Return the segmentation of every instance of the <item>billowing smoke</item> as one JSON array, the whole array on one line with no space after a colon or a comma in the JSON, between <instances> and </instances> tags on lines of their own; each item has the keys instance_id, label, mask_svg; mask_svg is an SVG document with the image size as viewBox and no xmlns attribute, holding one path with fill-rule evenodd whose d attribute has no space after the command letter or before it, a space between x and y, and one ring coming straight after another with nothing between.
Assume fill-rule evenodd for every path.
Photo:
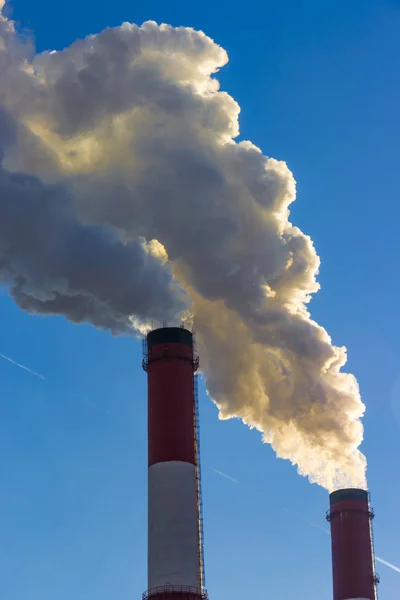
<instances>
[{"instance_id":1,"label":"billowing smoke","mask_svg":"<svg viewBox=\"0 0 400 600\"><path fill-rule=\"evenodd\" d=\"M171 274L163 267L162 261L152 253L152 247L140 239L125 244L114 231L100 226L85 226L77 219L71 207L71 202L63 187L55 185L48 185L33 176L19 173L11 173L0 168L0 282L9 284L11 295L20 307L30 312L50 314L63 314L73 322L87 321L99 327L111 329L115 333L122 333L132 326L130 314L143 321L151 317L176 317L176 311L185 306L174 293Z\"/></svg>"},{"instance_id":2,"label":"billowing smoke","mask_svg":"<svg viewBox=\"0 0 400 600\"><path fill-rule=\"evenodd\" d=\"M318 286L316 279L320 262L311 239L289 222L289 205L295 200L295 182L285 163L267 157L250 142L237 143L239 106L219 86L215 74L227 61L226 52L201 32L148 22L139 27L128 23L78 41L65 50L28 56L27 48L18 40L11 21L0 22L0 106L3 112L3 162L0 193L0 268L19 306L34 312L60 313L75 321L87 321L115 332L130 332L154 318L172 324L190 318L196 331L207 388L223 419L238 417L259 431L280 457L292 460L299 472L331 490L339 486L365 486L366 460L358 449L364 435L360 418L364 411L354 376L340 371L346 361L345 349L333 346L327 332L311 319L306 306Z\"/></svg>"}]
</instances>

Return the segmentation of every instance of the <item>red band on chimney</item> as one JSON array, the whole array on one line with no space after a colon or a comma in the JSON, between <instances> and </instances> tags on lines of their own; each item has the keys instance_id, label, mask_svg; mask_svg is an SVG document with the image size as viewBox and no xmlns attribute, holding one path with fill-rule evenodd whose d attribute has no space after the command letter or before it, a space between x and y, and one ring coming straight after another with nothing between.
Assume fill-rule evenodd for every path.
<instances>
[{"instance_id":1,"label":"red band on chimney","mask_svg":"<svg viewBox=\"0 0 400 600\"><path fill-rule=\"evenodd\" d=\"M195 451L194 425L194 385L193 348L184 343L170 342L163 342L148 347L148 456L149 466L160 462L175 461L181 461L195 464L196 460Z\"/></svg>"}]
</instances>

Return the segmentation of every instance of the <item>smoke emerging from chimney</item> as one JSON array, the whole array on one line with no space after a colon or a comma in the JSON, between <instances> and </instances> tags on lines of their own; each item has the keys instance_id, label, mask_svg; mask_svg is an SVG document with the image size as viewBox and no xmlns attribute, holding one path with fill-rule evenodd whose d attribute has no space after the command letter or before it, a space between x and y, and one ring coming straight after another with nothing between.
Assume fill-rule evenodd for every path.
<instances>
[{"instance_id":1,"label":"smoke emerging from chimney","mask_svg":"<svg viewBox=\"0 0 400 600\"><path fill-rule=\"evenodd\" d=\"M291 460L301 474L331 490L340 487L365 487L366 458L358 451L363 435L361 420L364 410L355 376L341 371L346 361L346 349L333 346L328 333L312 320L306 306L317 289L319 261L311 239L289 221L289 206L295 199L295 180L285 163L267 157L249 141L237 143L239 106L227 93L220 91L216 73L228 61L226 52L202 32L148 22L140 27L127 23L77 41L65 50L36 54L18 39L12 22L3 18L0 22L0 147L3 159L0 174L0 276L19 305L30 312L64 315L74 322L85 321L117 333L134 333L152 319L172 323L194 321L207 388L223 419L237 417L262 433L264 441L271 444L279 457Z\"/></svg>"}]
</instances>

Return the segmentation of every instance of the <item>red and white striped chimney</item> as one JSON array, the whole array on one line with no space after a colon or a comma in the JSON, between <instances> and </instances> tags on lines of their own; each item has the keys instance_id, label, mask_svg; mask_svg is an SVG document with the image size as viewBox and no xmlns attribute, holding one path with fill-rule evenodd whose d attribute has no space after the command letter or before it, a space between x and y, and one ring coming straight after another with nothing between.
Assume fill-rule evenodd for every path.
<instances>
[{"instance_id":1,"label":"red and white striped chimney","mask_svg":"<svg viewBox=\"0 0 400 600\"><path fill-rule=\"evenodd\" d=\"M330 522L331 529L333 583L333 600L376 600L376 586L377 580L374 570L374 559L372 537L371 520L373 513L370 508L368 491L353 488L338 490L330 494L330 511L327 518Z\"/></svg>"},{"instance_id":2,"label":"red and white striped chimney","mask_svg":"<svg viewBox=\"0 0 400 600\"><path fill-rule=\"evenodd\" d=\"M197 399L195 385L195 372L198 367L198 360L194 353L193 336L191 332L181 327L164 327L151 331L147 336L143 364L148 376L148 590L142 598L155 597L160 600L205 600L207 595L203 587L203 563L197 417Z\"/></svg>"}]
</instances>

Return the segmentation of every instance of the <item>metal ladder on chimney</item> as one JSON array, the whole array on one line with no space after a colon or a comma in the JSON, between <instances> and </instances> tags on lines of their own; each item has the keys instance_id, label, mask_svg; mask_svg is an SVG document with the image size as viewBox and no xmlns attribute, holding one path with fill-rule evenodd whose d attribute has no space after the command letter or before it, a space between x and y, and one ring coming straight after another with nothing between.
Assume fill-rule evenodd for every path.
<instances>
[{"instance_id":1,"label":"metal ladder on chimney","mask_svg":"<svg viewBox=\"0 0 400 600\"><path fill-rule=\"evenodd\" d=\"M197 500L198 522L198 534L200 557L200 584L203 591L205 587L205 577L204 554L204 544L203 521L203 507L202 498L201 475L200 444L200 428L199 411L198 388L198 376L194 375L194 421L195 443L196 467Z\"/></svg>"},{"instance_id":2,"label":"metal ladder on chimney","mask_svg":"<svg viewBox=\"0 0 400 600\"><path fill-rule=\"evenodd\" d=\"M371 507L371 498L369 493L368 496L369 513L370 521L370 532L371 542L373 561L373 572L375 591L375 599L378 600L378 585L380 581L379 576L376 571L375 550L373 531L372 525L372 521L375 515L374 511Z\"/></svg>"}]
</instances>

